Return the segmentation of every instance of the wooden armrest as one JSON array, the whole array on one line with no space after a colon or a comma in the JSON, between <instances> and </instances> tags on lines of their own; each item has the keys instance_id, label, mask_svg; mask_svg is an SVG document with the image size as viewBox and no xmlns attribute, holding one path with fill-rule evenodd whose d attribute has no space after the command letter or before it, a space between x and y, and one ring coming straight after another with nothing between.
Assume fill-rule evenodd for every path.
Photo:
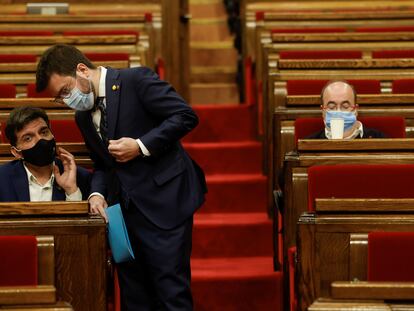
<instances>
[{"instance_id":1,"label":"wooden armrest","mask_svg":"<svg viewBox=\"0 0 414 311\"><path fill-rule=\"evenodd\" d=\"M387 198L378 198L373 199L369 198L362 198L358 199L354 198L328 199L317 198L315 201L315 210L318 212L414 212L414 199L410 198L400 198L402 199L394 198L391 199Z\"/></svg>"},{"instance_id":2,"label":"wooden armrest","mask_svg":"<svg viewBox=\"0 0 414 311\"><path fill-rule=\"evenodd\" d=\"M36 236L37 241L38 257L38 285L55 285L55 269L54 240L54 236Z\"/></svg>"},{"instance_id":3,"label":"wooden armrest","mask_svg":"<svg viewBox=\"0 0 414 311\"><path fill-rule=\"evenodd\" d=\"M410 138L401 138L395 139L386 138L382 139L366 139L344 140L311 139L298 139L298 151L352 151L373 150L377 151L382 150L414 150L414 139Z\"/></svg>"},{"instance_id":4,"label":"wooden armrest","mask_svg":"<svg viewBox=\"0 0 414 311\"><path fill-rule=\"evenodd\" d=\"M362 281L354 282L347 282L341 281L331 283L331 292L332 298L339 299L379 299L408 300L412 300L414 296L414 283L410 282L360 282Z\"/></svg>"},{"instance_id":5,"label":"wooden armrest","mask_svg":"<svg viewBox=\"0 0 414 311\"><path fill-rule=\"evenodd\" d=\"M87 215L89 210L88 201L71 202L59 201L60 202L55 201L53 202L5 202L0 203L0 216L21 215L83 215Z\"/></svg>"},{"instance_id":6,"label":"wooden armrest","mask_svg":"<svg viewBox=\"0 0 414 311\"><path fill-rule=\"evenodd\" d=\"M0 305L27 304L32 304L43 303L48 304L56 302L56 290L54 286L50 285L40 285L36 286L20 286L0 287Z\"/></svg>"}]
</instances>

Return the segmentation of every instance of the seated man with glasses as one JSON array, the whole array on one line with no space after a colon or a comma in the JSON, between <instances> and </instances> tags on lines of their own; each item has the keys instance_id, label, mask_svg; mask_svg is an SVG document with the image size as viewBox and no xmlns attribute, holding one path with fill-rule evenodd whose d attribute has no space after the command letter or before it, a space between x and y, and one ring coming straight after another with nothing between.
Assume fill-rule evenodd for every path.
<instances>
[{"instance_id":1,"label":"seated man with glasses","mask_svg":"<svg viewBox=\"0 0 414 311\"><path fill-rule=\"evenodd\" d=\"M342 139L366 138L385 138L385 135L381 132L375 129L364 127L362 123L357 120L357 110L358 106L356 102L356 93L352 85L345 81L339 80L328 82L322 90L321 95L321 101L322 115L324 120L325 128L318 132L312 134L305 138L310 139L331 139L337 137L333 137L333 120L344 120L338 123L344 128L341 128L342 135Z\"/></svg>"}]
</instances>

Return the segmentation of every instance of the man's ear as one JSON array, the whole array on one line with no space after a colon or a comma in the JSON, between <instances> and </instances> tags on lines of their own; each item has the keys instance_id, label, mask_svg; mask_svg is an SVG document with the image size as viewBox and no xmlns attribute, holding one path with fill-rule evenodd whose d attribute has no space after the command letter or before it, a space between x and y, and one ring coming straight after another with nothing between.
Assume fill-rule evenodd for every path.
<instances>
[{"instance_id":1,"label":"man's ear","mask_svg":"<svg viewBox=\"0 0 414 311\"><path fill-rule=\"evenodd\" d=\"M14 157L18 159L23 159L23 157L20 150L19 152L18 149L15 147L13 146L12 145L10 150Z\"/></svg>"},{"instance_id":2,"label":"man's ear","mask_svg":"<svg viewBox=\"0 0 414 311\"><path fill-rule=\"evenodd\" d=\"M86 76L88 76L89 72L89 68L84 64L82 63L78 63L76 67L76 71L81 73L85 75Z\"/></svg>"}]
</instances>

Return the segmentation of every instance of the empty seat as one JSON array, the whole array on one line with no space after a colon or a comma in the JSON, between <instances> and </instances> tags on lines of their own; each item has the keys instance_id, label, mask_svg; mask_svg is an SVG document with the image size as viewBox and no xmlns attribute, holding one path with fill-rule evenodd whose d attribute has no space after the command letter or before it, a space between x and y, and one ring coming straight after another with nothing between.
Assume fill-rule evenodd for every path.
<instances>
[{"instance_id":1,"label":"empty seat","mask_svg":"<svg viewBox=\"0 0 414 311\"><path fill-rule=\"evenodd\" d=\"M414 282L414 232L372 232L368 234L368 281L408 282Z\"/></svg>"},{"instance_id":2,"label":"empty seat","mask_svg":"<svg viewBox=\"0 0 414 311\"><path fill-rule=\"evenodd\" d=\"M392 92L397 94L400 93L414 93L414 79L401 79L397 80L394 80L392 84Z\"/></svg>"},{"instance_id":3,"label":"empty seat","mask_svg":"<svg viewBox=\"0 0 414 311\"><path fill-rule=\"evenodd\" d=\"M313 166L308 169L308 211L315 211L315 198L414 198L414 184L411 179L414 173L414 165L404 164L387 165L377 164L351 164L347 165L327 165Z\"/></svg>"},{"instance_id":4,"label":"empty seat","mask_svg":"<svg viewBox=\"0 0 414 311\"><path fill-rule=\"evenodd\" d=\"M358 59L362 58L362 51L343 51L321 50L316 50L312 51L279 51L279 59Z\"/></svg>"},{"instance_id":5,"label":"empty seat","mask_svg":"<svg viewBox=\"0 0 414 311\"><path fill-rule=\"evenodd\" d=\"M35 83L31 83L27 85L26 89L27 93L27 97L34 98L49 98L53 96L46 90L43 91L38 93L36 90L36 85Z\"/></svg>"},{"instance_id":6,"label":"empty seat","mask_svg":"<svg viewBox=\"0 0 414 311\"><path fill-rule=\"evenodd\" d=\"M287 80L286 85L288 95L319 95L326 84L329 80ZM381 94L381 86L379 80L369 80L361 79L359 80L347 80L348 83L352 84L355 89L357 94Z\"/></svg>"},{"instance_id":7,"label":"empty seat","mask_svg":"<svg viewBox=\"0 0 414 311\"><path fill-rule=\"evenodd\" d=\"M52 119L51 121L50 119L50 124L51 130L57 142L82 142L84 141L80 131L77 126L75 121L74 120L58 119Z\"/></svg>"},{"instance_id":8,"label":"empty seat","mask_svg":"<svg viewBox=\"0 0 414 311\"><path fill-rule=\"evenodd\" d=\"M16 96L16 86L13 84L0 84L0 98L15 98Z\"/></svg>"}]
</instances>

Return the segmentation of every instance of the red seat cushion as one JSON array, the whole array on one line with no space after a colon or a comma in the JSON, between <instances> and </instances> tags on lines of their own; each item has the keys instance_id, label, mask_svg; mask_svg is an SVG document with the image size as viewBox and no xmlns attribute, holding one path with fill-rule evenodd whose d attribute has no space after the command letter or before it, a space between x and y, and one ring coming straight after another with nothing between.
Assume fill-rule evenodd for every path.
<instances>
[{"instance_id":1,"label":"red seat cushion","mask_svg":"<svg viewBox=\"0 0 414 311\"><path fill-rule=\"evenodd\" d=\"M49 31L33 30L12 30L8 31L0 31L0 36L51 36L55 33L53 31Z\"/></svg>"},{"instance_id":2,"label":"red seat cushion","mask_svg":"<svg viewBox=\"0 0 414 311\"><path fill-rule=\"evenodd\" d=\"M389 117L357 117L362 122L365 127L376 129L384 133L387 138L406 138L406 131L405 118L398 116L391 116ZM299 118L295 120L294 129L295 127L295 141L297 142L298 139L303 139L312 134L320 131L324 129L324 125L323 118L320 117L316 118Z\"/></svg>"},{"instance_id":3,"label":"red seat cushion","mask_svg":"<svg viewBox=\"0 0 414 311\"><path fill-rule=\"evenodd\" d=\"M414 56L414 50L382 50L380 51L373 51L372 54L372 58L413 58Z\"/></svg>"},{"instance_id":4,"label":"red seat cushion","mask_svg":"<svg viewBox=\"0 0 414 311\"><path fill-rule=\"evenodd\" d=\"M414 173L414 165L384 165L376 164L371 165L357 164L353 165L329 165L313 166L308 169L308 211L314 211L315 203L315 198L410 198L414 197L414 184L411 179Z\"/></svg>"},{"instance_id":5,"label":"red seat cushion","mask_svg":"<svg viewBox=\"0 0 414 311\"><path fill-rule=\"evenodd\" d=\"M0 54L0 63L36 63L37 61L37 59L36 55L30 54Z\"/></svg>"},{"instance_id":6,"label":"red seat cushion","mask_svg":"<svg viewBox=\"0 0 414 311\"><path fill-rule=\"evenodd\" d=\"M38 281L38 266L37 243L36 237L32 236L0 236L0 256L1 260L0 269L0 286L14 286L37 285Z\"/></svg>"},{"instance_id":7,"label":"red seat cushion","mask_svg":"<svg viewBox=\"0 0 414 311\"><path fill-rule=\"evenodd\" d=\"M85 53L85 55L89 60L94 61L129 61L129 54L127 53Z\"/></svg>"},{"instance_id":8,"label":"red seat cushion","mask_svg":"<svg viewBox=\"0 0 414 311\"><path fill-rule=\"evenodd\" d=\"M368 236L368 281L408 282L414 282L414 232L371 232Z\"/></svg>"},{"instance_id":9,"label":"red seat cushion","mask_svg":"<svg viewBox=\"0 0 414 311\"><path fill-rule=\"evenodd\" d=\"M16 96L16 86L13 84L0 84L0 98L15 98Z\"/></svg>"},{"instance_id":10,"label":"red seat cushion","mask_svg":"<svg viewBox=\"0 0 414 311\"><path fill-rule=\"evenodd\" d=\"M392 84L392 92L395 93L414 93L414 79L400 79L398 80L394 80Z\"/></svg>"},{"instance_id":11,"label":"red seat cushion","mask_svg":"<svg viewBox=\"0 0 414 311\"><path fill-rule=\"evenodd\" d=\"M392 27L360 27L355 29L355 32L410 32L414 31L414 26L394 26Z\"/></svg>"},{"instance_id":12,"label":"red seat cushion","mask_svg":"<svg viewBox=\"0 0 414 311\"><path fill-rule=\"evenodd\" d=\"M84 142L83 137L74 120L52 119L51 121L50 119L50 124L51 130L57 142Z\"/></svg>"},{"instance_id":13,"label":"red seat cushion","mask_svg":"<svg viewBox=\"0 0 414 311\"><path fill-rule=\"evenodd\" d=\"M338 27L323 27L325 28L319 27L321 28L277 28L271 29L271 33L340 33L345 32L348 30L346 28Z\"/></svg>"},{"instance_id":14,"label":"red seat cushion","mask_svg":"<svg viewBox=\"0 0 414 311\"><path fill-rule=\"evenodd\" d=\"M283 51L279 52L280 59L358 59L362 58L362 51L340 51L318 50L313 51Z\"/></svg>"},{"instance_id":15,"label":"red seat cushion","mask_svg":"<svg viewBox=\"0 0 414 311\"><path fill-rule=\"evenodd\" d=\"M287 91L288 95L320 95L323 87L327 84L328 80L288 80L286 84ZM353 85L358 95L359 94L381 94L381 88L380 81L376 80L364 80L346 80Z\"/></svg>"},{"instance_id":16,"label":"red seat cushion","mask_svg":"<svg viewBox=\"0 0 414 311\"><path fill-rule=\"evenodd\" d=\"M36 84L34 83L30 83L26 86L27 96L27 97L34 98L47 98L54 97L46 90L45 90L39 93L36 90Z\"/></svg>"}]
</instances>

